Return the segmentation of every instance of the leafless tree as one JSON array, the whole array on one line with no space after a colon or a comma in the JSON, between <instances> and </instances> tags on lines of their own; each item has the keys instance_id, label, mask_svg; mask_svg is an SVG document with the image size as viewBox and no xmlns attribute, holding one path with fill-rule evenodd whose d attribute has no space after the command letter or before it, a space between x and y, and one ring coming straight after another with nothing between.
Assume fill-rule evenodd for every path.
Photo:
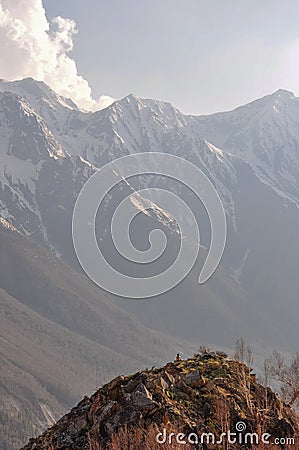
<instances>
[{"instance_id":1,"label":"leafless tree","mask_svg":"<svg viewBox=\"0 0 299 450\"><path fill-rule=\"evenodd\" d=\"M253 352L251 346L246 344L245 340L242 338L240 338L236 341L235 346L234 359L236 360L244 363L251 367L253 363Z\"/></svg>"},{"instance_id":2,"label":"leafless tree","mask_svg":"<svg viewBox=\"0 0 299 450\"><path fill-rule=\"evenodd\" d=\"M272 379L278 381L281 385L281 391L283 399L291 406L299 406L299 353L293 356L289 364L287 363L279 352L274 351L269 359L266 360L265 363L268 373L271 375Z\"/></svg>"},{"instance_id":3,"label":"leafless tree","mask_svg":"<svg viewBox=\"0 0 299 450\"><path fill-rule=\"evenodd\" d=\"M201 345L200 346L198 351L200 355L207 354L212 352L211 348L209 346Z\"/></svg>"}]
</instances>

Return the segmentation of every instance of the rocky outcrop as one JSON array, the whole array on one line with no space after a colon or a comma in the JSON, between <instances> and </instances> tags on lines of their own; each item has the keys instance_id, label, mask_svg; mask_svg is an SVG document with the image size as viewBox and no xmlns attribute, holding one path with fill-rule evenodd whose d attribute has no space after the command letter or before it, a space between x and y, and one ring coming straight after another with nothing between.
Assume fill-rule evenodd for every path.
<instances>
[{"instance_id":1,"label":"rocky outcrop","mask_svg":"<svg viewBox=\"0 0 299 450\"><path fill-rule=\"evenodd\" d=\"M271 390L259 384L249 368L242 363L229 359L222 353L206 353L197 355L185 361L176 361L158 369L146 370L128 377L120 376L101 388L90 398L86 397L54 426L37 439L33 439L22 450L83 450L116 449L115 440L120 432L122 433L121 446L123 450L129 449L164 448L154 439L150 447L146 447L147 432L153 434L153 430L169 436L172 430L178 430L188 436L197 436L199 444L188 448L217 449L221 448L240 449L264 449L269 444L250 442L253 436L260 438L266 433L272 449L298 448L298 419L293 410L282 402ZM220 439L221 433L237 433L240 442L227 447L224 438L222 446L215 442ZM127 443L132 437L136 429L141 430L137 441L132 445ZM165 448L179 448L178 444L173 441L169 447L168 436ZM245 432L250 434L249 444L244 445Z\"/></svg>"}]
</instances>

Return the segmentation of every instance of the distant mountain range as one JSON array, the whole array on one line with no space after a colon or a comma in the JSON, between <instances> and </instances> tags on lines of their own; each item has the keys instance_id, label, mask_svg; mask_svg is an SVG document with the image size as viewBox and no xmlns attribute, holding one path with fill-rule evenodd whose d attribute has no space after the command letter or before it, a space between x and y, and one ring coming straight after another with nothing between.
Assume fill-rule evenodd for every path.
<instances>
[{"instance_id":1,"label":"distant mountain range","mask_svg":"<svg viewBox=\"0 0 299 450\"><path fill-rule=\"evenodd\" d=\"M297 330L299 279L297 272L299 248L299 100L291 93L281 90L232 111L205 116L185 116L168 103L128 96L105 109L94 113L82 111L73 102L58 95L44 83L29 78L15 82L0 81L0 215L2 223L0 230L0 243L2 250L0 282L1 298L9 316L1 315L1 320L7 324L1 328L1 354L7 368L1 391L6 399L14 392L16 366L19 370L20 393L29 388L28 394L16 395L17 404L22 397L47 406L47 413L40 412L40 422L45 424L47 414L56 416L96 383L100 383L115 373L169 359L179 346L182 351L189 352L190 345L208 344L231 348L235 339L241 335L262 350L278 346L285 351L296 351L298 340ZM114 297L95 287L82 273L74 252L71 234L72 213L76 199L85 182L98 168L120 156L148 151L171 153L193 162L207 175L217 189L225 208L228 226L228 239L222 265L208 282L200 287L197 283L198 271L205 254L203 249L194 269L184 282L171 291L151 300L139 301ZM210 230L208 219L201 205L181 187L153 175L133 179L108 200L97 227L109 255L107 238L110 212L126 190L162 185L184 197L199 220L205 248L209 246ZM165 215L161 221L154 210L149 217L144 215L135 227L135 239L140 243L147 239L146 231L159 224L176 246L172 228ZM73 358L65 358L67 341ZM45 340L40 340L38 329L44 330ZM24 354L35 354L36 358L24 358ZM18 350L8 350L19 341ZM54 377L50 377L48 367L53 367ZM33 392L42 391L38 401ZM58 380L59 388L53 386L53 379ZM78 386L78 378L86 380ZM8 395L3 386L10 386ZM119 262L111 252L114 262Z\"/></svg>"}]
</instances>

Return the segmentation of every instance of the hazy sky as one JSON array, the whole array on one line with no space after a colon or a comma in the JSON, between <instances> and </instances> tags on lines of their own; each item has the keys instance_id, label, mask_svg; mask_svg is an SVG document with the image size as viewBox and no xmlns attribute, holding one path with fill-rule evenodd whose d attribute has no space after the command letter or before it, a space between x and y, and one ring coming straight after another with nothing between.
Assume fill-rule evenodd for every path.
<instances>
[{"instance_id":1,"label":"hazy sky","mask_svg":"<svg viewBox=\"0 0 299 450\"><path fill-rule=\"evenodd\" d=\"M64 36L68 27L68 37L74 45L70 53L71 44L65 51L77 71L89 83L94 99L104 94L117 99L131 93L142 97L153 98L169 101L185 113L206 113L229 109L282 88L287 89L299 94L299 1L291 0L196 0L43 0L49 24L55 16L75 20L78 33L74 35L74 23L70 21L63 23L63 30L59 36ZM0 5L6 3L39 4L42 0L0 0ZM59 78L54 74L53 63L52 76L59 91ZM48 68L42 75L47 81L51 80Z\"/></svg>"}]
</instances>

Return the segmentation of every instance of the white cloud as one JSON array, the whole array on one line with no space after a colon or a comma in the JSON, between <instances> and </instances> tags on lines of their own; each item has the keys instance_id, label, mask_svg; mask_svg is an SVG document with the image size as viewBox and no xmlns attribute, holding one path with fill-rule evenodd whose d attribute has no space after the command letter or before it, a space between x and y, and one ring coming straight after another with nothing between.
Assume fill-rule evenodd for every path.
<instances>
[{"instance_id":1,"label":"white cloud","mask_svg":"<svg viewBox=\"0 0 299 450\"><path fill-rule=\"evenodd\" d=\"M104 108L113 102L112 98L104 95L97 100L93 99L91 89L87 81L78 74L76 63L69 54L73 47L73 37L76 32L76 23L72 20L60 17L56 17L49 23L41 0L0 0L0 46L1 50L0 65L0 77L9 80L21 79L29 76L47 83L59 94L71 98L79 107L89 110L95 110Z\"/></svg>"}]
</instances>

